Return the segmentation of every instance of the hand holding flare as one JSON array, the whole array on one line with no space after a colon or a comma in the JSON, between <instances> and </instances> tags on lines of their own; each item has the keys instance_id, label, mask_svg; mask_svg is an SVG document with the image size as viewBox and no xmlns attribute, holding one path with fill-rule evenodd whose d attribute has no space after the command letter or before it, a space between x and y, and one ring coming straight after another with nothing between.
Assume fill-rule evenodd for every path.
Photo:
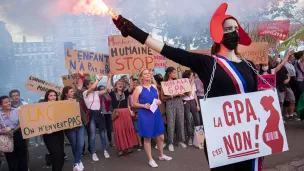
<instances>
[{"instance_id":1,"label":"hand holding flare","mask_svg":"<svg viewBox=\"0 0 304 171\"><path fill-rule=\"evenodd\" d=\"M112 8L108 8L106 4L101 0L99 0L100 3L99 4L101 9L106 13L110 15L113 19L117 20L118 19L118 15L117 15L114 13Z\"/></svg>"}]
</instances>

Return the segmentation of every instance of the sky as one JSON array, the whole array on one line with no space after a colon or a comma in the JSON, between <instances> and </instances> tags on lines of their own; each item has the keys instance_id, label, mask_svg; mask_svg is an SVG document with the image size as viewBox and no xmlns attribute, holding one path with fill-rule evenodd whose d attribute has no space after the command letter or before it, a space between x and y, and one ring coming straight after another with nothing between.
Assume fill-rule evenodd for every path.
<instances>
[{"instance_id":1,"label":"sky","mask_svg":"<svg viewBox=\"0 0 304 171\"><path fill-rule=\"evenodd\" d=\"M42 37L50 35L50 28L54 27L56 17L60 15L68 13L73 14L79 14L79 11L85 11L89 10L87 7L78 5L87 0L0 0L0 20L7 23L7 27L13 38L13 42L22 42L22 36L26 36L28 41L42 41ZM202 14L203 10L211 12L210 10L216 7L216 5L226 1L220 0L190 0L194 3L196 2L202 4L209 5L213 7L208 9L204 9L199 5L195 5L187 3L182 3L178 6L173 8L180 9L191 9L192 13ZM245 5L250 0L230 0L232 5L231 9L236 9ZM269 2L274 0L254 0L255 4L250 5L250 8L258 10L258 5ZM120 0L135 3L127 6L129 7L136 8L141 8L136 5L136 0ZM171 13L171 15L180 15L180 17L185 17L186 14L179 12L182 10L176 10L176 13ZM299 0L298 8L304 8L304 0ZM180 0L181 3L187 0ZM106 2L111 0L105 0Z\"/></svg>"}]
</instances>

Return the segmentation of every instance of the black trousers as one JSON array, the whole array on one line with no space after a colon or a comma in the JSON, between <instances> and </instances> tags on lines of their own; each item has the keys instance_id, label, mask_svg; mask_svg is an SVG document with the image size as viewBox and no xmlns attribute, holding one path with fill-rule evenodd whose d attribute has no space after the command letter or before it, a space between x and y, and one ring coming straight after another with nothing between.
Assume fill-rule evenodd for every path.
<instances>
[{"instance_id":1,"label":"black trousers","mask_svg":"<svg viewBox=\"0 0 304 171\"><path fill-rule=\"evenodd\" d=\"M105 123L107 134L107 136L108 142L112 143L112 121L111 114L106 114L104 115L105 117Z\"/></svg>"},{"instance_id":2,"label":"black trousers","mask_svg":"<svg viewBox=\"0 0 304 171\"><path fill-rule=\"evenodd\" d=\"M202 113L202 109L200 103L200 99L204 99L204 97L202 96L196 96L198 97L198 101L200 108L199 115L200 121L200 125L203 125Z\"/></svg>"},{"instance_id":3,"label":"black trousers","mask_svg":"<svg viewBox=\"0 0 304 171\"><path fill-rule=\"evenodd\" d=\"M64 164L64 155L65 157L64 150L64 133L63 131L59 131L49 134L45 134L43 135L43 139L48 150L50 154L52 165L52 171L62 171Z\"/></svg>"},{"instance_id":4,"label":"black trousers","mask_svg":"<svg viewBox=\"0 0 304 171\"><path fill-rule=\"evenodd\" d=\"M9 169L9 171L27 171L27 158L26 147L26 143L22 136L22 134L20 130L17 130L14 134L13 141L14 139L14 151L10 153L5 153L6 159L8 163Z\"/></svg>"}]
</instances>

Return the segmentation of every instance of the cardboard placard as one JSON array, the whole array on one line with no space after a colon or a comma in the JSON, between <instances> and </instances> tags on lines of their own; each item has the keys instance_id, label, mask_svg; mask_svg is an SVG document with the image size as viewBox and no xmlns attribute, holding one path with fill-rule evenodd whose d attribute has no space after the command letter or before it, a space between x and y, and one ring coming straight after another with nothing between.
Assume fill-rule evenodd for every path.
<instances>
[{"instance_id":1,"label":"cardboard placard","mask_svg":"<svg viewBox=\"0 0 304 171\"><path fill-rule=\"evenodd\" d=\"M268 46L266 42L260 42L258 43L253 43L249 46L247 46L239 45L239 48L238 48L240 55L241 56L246 59L251 61L256 64L268 64Z\"/></svg>"},{"instance_id":2,"label":"cardboard placard","mask_svg":"<svg viewBox=\"0 0 304 171\"><path fill-rule=\"evenodd\" d=\"M274 37L279 40L284 40L287 38L290 24L290 20L279 20L275 21L269 21L263 22L258 24L258 36L268 35Z\"/></svg>"},{"instance_id":3,"label":"cardboard placard","mask_svg":"<svg viewBox=\"0 0 304 171\"><path fill-rule=\"evenodd\" d=\"M154 67L157 68L167 68L167 58L164 57L160 55L161 56L155 55L154 58Z\"/></svg>"},{"instance_id":4,"label":"cardboard placard","mask_svg":"<svg viewBox=\"0 0 304 171\"><path fill-rule=\"evenodd\" d=\"M76 72L75 74L67 75L63 75L62 77L62 81L64 85L65 86L69 86L73 88L75 90L77 89L79 78L79 76Z\"/></svg>"},{"instance_id":5,"label":"cardboard placard","mask_svg":"<svg viewBox=\"0 0 304 171\"><path fill-rule=\"evenodd\" d=\"M43 95L50 89L52 89L57 92L57 93L59 97L61 93L63 88L62 86L59 86L53 83L48 82L46 81L33 76L30 76L25 85L25 88L31 91L36 92Z\"/></svg>"},{"instance_id":6,"label":"cardboard placard","mask_svg":"<svg viewBox=\"0 0 304 171\"><path fill-rule=\"evenodd\" d=\"M118 74L123 74L133 72L138 72L143 69L152 69L157 67L161 67L164 63L161 55L157 53L150 48L145 45L143 45L136 40L131 37L124 37L120 35L114 35L108 37L108 44L110 60L110 65L111 73ZM155 64L155 58L157 62L155 66Z\"/></svg>"},{"instance_id":7,"label":"cardboard placard","mask_svg":"<svg viewBox=\"0 0 304 171\"><path fill-rule=\"evenodd\" d=\"M18 110L18 114L21 128L23 137L25 139L48 133L56 132L62 130L74 128L82 125L82 120L81 120L79 104L78 102L69 100L64 101L48 102L32 104L24 105Z\"/></svg>"},{"instance_id":8,"label":"cardboard placard","mask_svg":"<svg viewBox=\"0 0 304 171\"><path fill-rule=\"evenodd\" d=\"M164 93L164 95L171 95L182 94L187 92L191 92L192 91L192 87L191 86L188 78L182 78L184 79L170 80L172 81L161 82L162 89Z\"/></svg>"},{"instance_id":9,"label":"cardboard placard","mask_svg":"<svg viewBox=\"0 0 304 171\"><path fill-rule=\"evenodd\" d=\"M276 75L274 74L269 74L265 75L261 75L271 86L276 87ZM257 77L258 81L258 90L263 90L271 88L273 88L268 85L269 84L264 83L264 82L259 76Z\"/></svg>"},{"instance_id":10,"label":"cardboard placard","mask_svg":"<svg viewBox=\"0 0 304 171\"><path fill-rule=\"evenodd\" d=\"M71 49L67 49L66 52L66 68L74 72L80 71L80 72L93 74L100 75L104 75L110 73L109 63L108 58L109 60L109 56L106 54L102 54L93 52L78 50Z\"/></svg>"},{"instance_id":11,"label":"cardboard placard","mask_svg":"<svg viewBox=\"0 0 304 171\"><path fill-rule=\"evenodd\" d=\"M203 120L207 145L210 168L213 168L252 159L277 153L289 150L288 149L288 145L278 97L277 92L272 90L265 90L252 93L247 93L220 97L210 98L205 100L200 100Z\"/></svg>"}]
</instances>

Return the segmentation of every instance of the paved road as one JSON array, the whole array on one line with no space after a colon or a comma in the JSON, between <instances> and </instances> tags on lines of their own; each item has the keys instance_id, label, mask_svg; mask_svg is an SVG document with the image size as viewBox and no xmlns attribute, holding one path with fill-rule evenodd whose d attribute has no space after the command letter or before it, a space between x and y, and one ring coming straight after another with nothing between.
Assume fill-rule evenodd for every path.
<instances>
[{"instance_id":1,"label":"paved road","mask_svg":"<svg viewBox=\"0 0 304 171\"><path fill-rule=\"evenodd\" d=\"M173 157L173 160L169 162L158 162L159 167L155 169L150 168L147 163L147 159L144 152L137 152L130 156L120 158L118 157L114 148L110 148L109 152L112 158L108 159L104 159L103 155L97 147L97 153L100 159L100 162L92 162L90 154L86 153L83 159L85 170L94 171L106 170L117 171L123 170L124 171L147 171L151 170L156 171L210 171L204 155L203 151L192 147L185 148L187 149L176 148L174 152L169 152L166 148L165 151L166 154ZM304 171L304 149L303 145L304 139L304 122L289 121L285 125L290 151L266 157L265 160L265 171ZM46 152L45 146L34 147L30 147L31 157L31 171L51 171L51 169L45 169L44 155ZM72 159L73 159L70 147L68 145L64 150L71 159L65 163L64 171L72 171ZM153 149L153 155L156 159L157 155L157 151ZM8 171L7 166L5 166L4 171Z\"/></svg>"}]
</instances>

